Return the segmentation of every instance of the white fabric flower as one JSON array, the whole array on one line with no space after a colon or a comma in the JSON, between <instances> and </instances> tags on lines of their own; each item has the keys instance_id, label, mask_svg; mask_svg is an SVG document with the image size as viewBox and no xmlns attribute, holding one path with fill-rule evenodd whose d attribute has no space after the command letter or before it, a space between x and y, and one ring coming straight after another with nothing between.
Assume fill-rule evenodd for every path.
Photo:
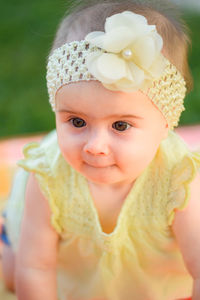
<instances>
[{"instance_id":1,"label":"white fabric flower","mask_svg":"<svg viewBox=\"0 0 200 300\"><path fill-rule=\"evenodd\" d=\"M106 19L105 26L105 32L90 32L85 38L91 45L102 49L107 52L95 51L88 55L86 62L89 72L107 88L113 90L118 90L128 92L134 91L140 89L144 89L150 85L154 79L159 78L163 72L165 67L165 60L161 52L163 45L162 37L157 33L155 25L148 25L147 21L145 17L126 10L125 12L114 15Z\"/></svg>"}]
</instances>

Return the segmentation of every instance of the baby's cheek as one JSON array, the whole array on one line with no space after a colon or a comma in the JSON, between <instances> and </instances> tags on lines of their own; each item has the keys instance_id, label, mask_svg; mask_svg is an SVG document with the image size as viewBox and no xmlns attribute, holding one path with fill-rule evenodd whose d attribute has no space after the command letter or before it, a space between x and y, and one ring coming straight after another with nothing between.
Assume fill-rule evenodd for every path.
<instances>
[{"instance_id":1,"label":"baby's cheek","mask_svg":"<svg viewBox=\"0 0 200 300\"><path fill-rule=\"evenodd\" d=\"M127 157L123 162L124 166L126 169L128 173L132 174L135 178L139 176L149 164L153 159L155 155L155 151L152 151L147 148L140 148L142 149L133 150Z\"/></svg>"},{"instance_id":2,"label":"baby's cheek","mask_svg":"<svg viewBox=\"0 0 200 300\"><path fill-rule=\"evenodd\" d=\"M81 162L80 147L79 149L78 145L74 145L69 141L68 141L64 143L63 144L61 147L61 151L64 158L72 167L79 170Z\"/></svg>"}]
</instances>

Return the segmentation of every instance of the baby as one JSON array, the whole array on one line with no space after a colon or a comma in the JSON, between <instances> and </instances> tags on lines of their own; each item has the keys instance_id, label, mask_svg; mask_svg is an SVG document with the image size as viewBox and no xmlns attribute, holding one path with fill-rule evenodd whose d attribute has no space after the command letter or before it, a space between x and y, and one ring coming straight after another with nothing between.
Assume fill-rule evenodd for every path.
<instances>
[{"instance_id":1,"label":"baby","mask_svg":"<svg viewBox=\"0 0 200 300\"><path fill-rule=\"evenodd\" d=\"M173 131L184 109L183 102L186 91L192 85L187 60L188 37L185 32L185 26L173 8L163 2L133 1L107 1L97 0L81 5L63 20L59 29L48 61L47 80L50 102L56 118L56 129L41 142L28 144L24 149L25 158L18 163L22 169L17 173L12 192L5 211L3 265L4 276L7 287L15 291L19 300L151 300L200 299L200 204L199 197L200 189L198 169L200 165L200 154L191 152L181 139Z\"/></svg>"}]
</instances>

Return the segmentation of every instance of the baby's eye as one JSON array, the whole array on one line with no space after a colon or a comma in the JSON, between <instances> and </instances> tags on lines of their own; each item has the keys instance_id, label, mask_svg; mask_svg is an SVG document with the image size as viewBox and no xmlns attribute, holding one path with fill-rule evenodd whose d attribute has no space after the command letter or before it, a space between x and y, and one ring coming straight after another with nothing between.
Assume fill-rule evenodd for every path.
<instances>
[{"instance_id":1,"label":"baby's eye","mask_svg":"<svg viewBox=\"0 0 200 300\"><path fill-rule=\"evenodd\" d=\"M86 126L86 123L83 119L79 118L74 118L70 119L70 121L73 125L75 127L80 128Z\"/></svg>"},{"instance_id":2,"label":"baby's eye","mask_svg":"<svg viewBox=\"0 0 200 300\"><path fill-rule=\"evenodd\" d=\"M116 122L112 124L112 128L113 128L118 131L124 131L131 127L131 125L126 122L122 121L116 121Z\"/></svg>"}]
</instances>

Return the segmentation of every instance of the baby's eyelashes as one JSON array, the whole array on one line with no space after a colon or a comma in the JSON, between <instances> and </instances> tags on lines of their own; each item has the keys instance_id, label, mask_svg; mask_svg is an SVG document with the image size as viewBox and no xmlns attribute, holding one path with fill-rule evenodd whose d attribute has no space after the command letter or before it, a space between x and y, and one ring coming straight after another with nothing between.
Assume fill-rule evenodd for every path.
<instances>
[{"instance_id":1,"label":"baby's eyelashes","mask_svg":"<svg viewBox=\"0 0 200 300\"><path fill-rule=\"evenodd\" d=\"M77 128L81 128L87 125L85 121L83 119L79 118L71 118L70 120L69 118L69 123L70 121L72 125Z\"/></svg>"},{"instance_id":2,"label":"baby's eyelashes","mask_svg":"<svg viewBox=\"0 0 200 300\"><path fill-rule=\"evenodd\" d=\"M129 128L133 126L132 125L125 121L117 121L113 123L112 124L112 128L116 130L117 131L125 131L129 129ZM82 118L74 117L75 118L70 118L69 121L74 127L79 128L85 127L87 124Z\"/></svg>"},{"instance_id":3,"label":"baby's eyelashes","mask_svg":"<svg viewBox=\"0 0 200 300\"><path fill-rule=\"evenodd\" d=\"M124 121L116 121L116 122L112 124L112 128L113 128L118 131L124 131L130 128L131 127L133 126L128 123Z\"/></svg>"}]
</instances>

